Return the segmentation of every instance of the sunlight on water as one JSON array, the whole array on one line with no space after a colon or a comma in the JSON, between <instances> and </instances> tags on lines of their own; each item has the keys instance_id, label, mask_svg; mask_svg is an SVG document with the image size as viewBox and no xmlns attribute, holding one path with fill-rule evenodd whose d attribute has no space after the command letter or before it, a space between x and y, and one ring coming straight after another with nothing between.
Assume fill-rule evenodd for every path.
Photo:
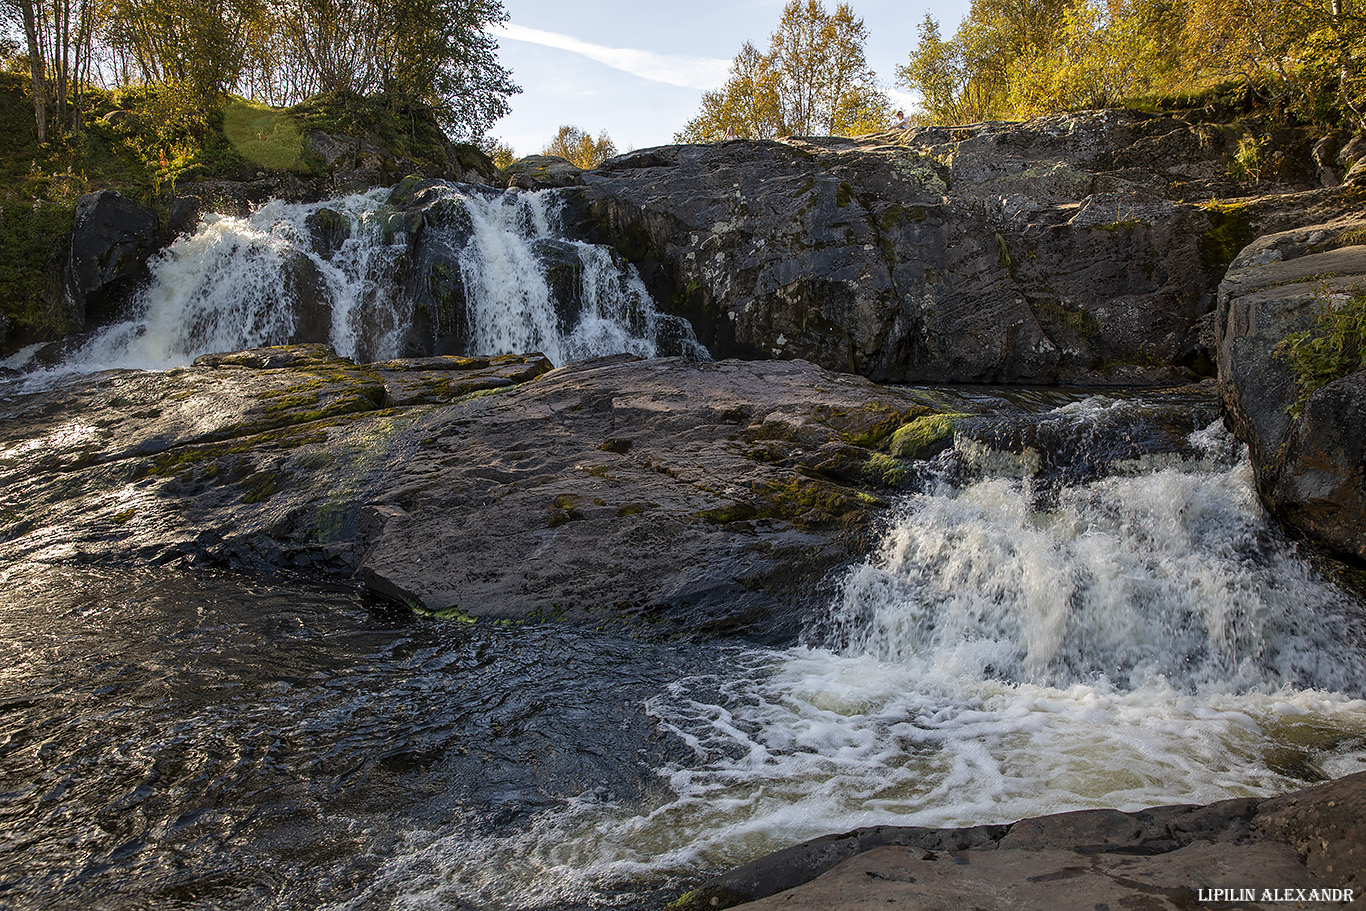
<instances>
[{"instance_id":1,"label":"sunlight on water","mask_svg":"<svg viewBox=\"0 0 1366 911\"><path fill-rule=\"evenodd\" d=\"M962 483L933 482L904 501L876 556L850 569L815 642L785 651L736 649L722 654L718 673L678 681L645 704L662 734L681 740L691 757L660 769L661 795L647 806L626 806L588 793L510 837L473 841L445 831L413 835L405 853L387 864L363 899L344 907L439 907L438 901L475 900L506 908L552 907L621 883L720 869L811 837L873 824L949 826L1007 822L1042 814L1092 807L1137 808L1282 793L1316 779L1366 769L1366 662L1359 650L1363 620L1359 604L1320 577L1269 525L1251 490L1248 465L1221 428L1211 427L1188 440L1191 458L1151 470L1076 484L1040 508L1030 479L978 475Z\"/></svg>"},{"instance_id":2,"label":"sunlight on water","mask_svg":"<svg viewBox=\"0 0 1366 911\"><path fill-rule=\"evenodd\" d=\"M552 191L529 193L455 185L431 190L440 197L428 213L401 213L387 203L390 190L381 189L311 204L271 201L244 217L207 214L193 234L180 237L150 261L151 281L131 306L130 318L98 330L59 365L34 372L37 384L67 374L117 368L164 369L187 365L198 355L304 341L329 343L340 355L367 363L431 349L434 340L414 336L418 293L439 273L459 272L458 288L445 288L442 306L459 308L469 333L460 355L543 353L555 364L611 354L656 355L661 324L667 323L678 353L709 359L684 320L660 315L634 267L602 247L562 238L558 225L559 197ZM425 274L409 261L423 244L448 256L425 262ZM37 348L5 363L14 370L29 366Z\"/></svg>"}]
</instances>

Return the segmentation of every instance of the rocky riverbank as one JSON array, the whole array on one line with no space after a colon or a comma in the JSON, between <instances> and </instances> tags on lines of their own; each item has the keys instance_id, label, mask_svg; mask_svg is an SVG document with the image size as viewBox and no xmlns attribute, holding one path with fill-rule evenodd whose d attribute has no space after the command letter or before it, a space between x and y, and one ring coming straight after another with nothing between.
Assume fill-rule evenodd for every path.
<instances>
[{"instance_id":1,"label":"rocky riverbank","mask_svg":"<svg viewBox=\"0 0 1366 911\"><path fill-rule=\"evenodd\" d=\"M12 377L0 396L0 561L219 565L355 576L375 595L451 620L562 621L663 636L732 635L763 642L791 642L809 609L828 603L831 572L868 551L884 509L922 458L948 443L961 416L932 394L869 381L1170 385L1217 372L1225 419L1251 447L1258 493L1287 524L1341 555L1366 560L1361 369L1350 370L1302 401L1280 347L1288 333L1315 327L1316 312L1366 284L1365 220L1352 142L1299 146L1306 160L1252 191L1227 178L1227 136L1189 118L1099 111L1035 121L840 140L677 146L631 152L590 173L538 161L502 178L519 186L557 188L575 236L606 244L638 268L671 318L687 317L722 361L605 359L554 368L540 356L414 357L360 365L312 343L209 356L171 372L108 371L28 390ZM1300 795L1128 813L1097 811L961 830L874 829L820 839L740 869L683 900L679 907L850 908L908 902L920 907L1201 906L1239 907L1202 897L1202 889L1358 889L1364 780L1358 775ZM87 203L67 272L73 299L94 322L125 305L166 225L109 194ZM460 343L450 316L464 302L456 246L427 241L428 228L449 229L460 214L415 180L390 197L392 224L411 244L392 275L428 309L412 345L424 354ZM186 225L207 207L240 212L268 194L317 195L267 179L187 189L171 206ZM333 243L323 219L311 243Z\"/></svg>"},{"instance_id":2,"label":"rocky riverbank","mask_svg":"<svg viewBox=\"0 0 1366 911\"><path fill-rule=\"evenodd\" d=\"M1100 110L1019 123L918 130L853 139L800 139L663 147L627 153L586 172L545 156L525 159L498 177L506 185L560 193L566 233L602 244L639 269L669 325L660 350L678 352L674 339L696 335L718 357L802 360L886 382L1168 385L1218 373L1231 427L1254 449L1258 489L1269 508L1291 527L1342 556L1366 556L1362 446L1348 418L1360 406L1361 370L1320 391L1294 422L1285 411L1299 397L1278 345L1288 332L1311 329L1326 286L1339 296L1366 284L1361 214L1364 143L1340 136L1277 135L1279 168L1252 183L1229 177L1235 130L1191 115ZM405 181L389 198L391 231L407 237L408 253L396 262L391 280L415 310L401 350L409 355L462 353L469 338L460 256L469 218L442 196L441 181ZM67 277L73 311L114 312L136 283L159 230L155 216L108 192L81 207ZM187 187L169 204L181 231L208 207L236 213L267 195L314 199L320 185L262 180ZM326 342L331 321L302 256L287 280L297 314L290 342ZM572 243L538 247L561 320L576 312ZM391 172L341 154L327 160L341 186ZM314 243L332 245L322 211Z\"/></svg>"},{"instance_id":3,"label":"rocky riverbank","mask_svg":"<svg viewBox=\"0 0 1366 911\"><path fill-rule=\"evenodd\" d=\"M804 609L822 602L827 571L866 551L873 521L895 491L909 459L943 445L951 430L921 393L886 388L797 361L693 363L680 359L594 361L554 370L541 357L438 358L356 365L319 346L295 346L200 358L192 368L162 372L112 371L60 383L48 391L6 394L1 402L0 556L5 560L138 562L328 570L361 576L371 590L424 611L457 617L634 625L666 632L735 633L765 641L791 640Z\"/></svg>"},{"instance_id":4,"label":"rocky riverbank","mask_svg":"<svg viewBox=\"0 0 1366 911\"><path fill-rule=\"evenodd\" d=\"M816 839L764 857L720 877L670 905L671 911L733 907L753 911L852 911L893 906L920 910L973 908L985 911L1064 911L1103 908L1188 909L1195 908L1343 908L1363 899L1366 882L1366 772L1277 798L1228 800L1205 806L1166 806L1134 813L1097 809L1029 819L1012 824L954 829L877 827Z\"/></svg>"}]
</instances>

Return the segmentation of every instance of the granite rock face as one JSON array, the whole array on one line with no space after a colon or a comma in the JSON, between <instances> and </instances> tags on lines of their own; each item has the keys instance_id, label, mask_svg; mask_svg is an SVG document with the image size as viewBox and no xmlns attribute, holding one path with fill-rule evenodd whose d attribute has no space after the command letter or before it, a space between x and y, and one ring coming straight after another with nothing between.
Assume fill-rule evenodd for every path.
<instances>
[{"instance_id":1,"label":"granite rock face","mask_svg":"<svg viewBox=\"0 0 1366 911\"><path fill-rule=\"evenodd\" d=\"M629 152L581 174L582 187L563 190L589 239L613 244L640 267L665 307L691 320L701 340L720 356L799 358L884 381L1079 383L1171 382L1190 368L1209 371L1207 324L1222 271L1237 250L1261 232L1299 224L1307 211L1339 213L1351 205L1341 191L1318 189L1307 173L1302 179L1260 187L1261 197L1227 205L1211 201L1241 189L1227 179L1227 155L1205 126L1169 117L1105 110L1022 122L917 130L858 139L799 139L663 147Z\"/></svg>"},{"instance_id":2,"label":"granite rock face","mask_svg":"<svg viewBox=\"0 0 1366 911\"><path fill-rule=\"evenodd\" d=\"M442 615L635 626L691 634L737 634L767 641L791 641L805 609L825 602L827 572L863 553L902 464L888 450L898 428L932 412L917 396L797 362L695 364L681 359L589 361L554 371L541 357L429 358L356 365L319 346L294 346L203 357L191 368L162 372L110 371L35 393L6 389L0 402L0 559L10 560L183 563L323 570L360 575L378 595Z\"/></svg>"},{"instance_id":3,"label":"granite rock face","mask_svg":"<svg viewBox=\"0 0 1366 911\"><path fill-rule=\"evenodd\" d=\"M1277 798L1228 800L1205 806L1168 806L1132 813L1109 810L1080 811L1025 820L1009 825L953 829L874 827L813 840L759 859L714 880L670 905L671 911L735 907L753 911L851 911L889 906L934 911L972 908L994 911L1115 908L1182 909L1201 907L1260 908L1264 907L1339 908L1362 897L1366 831L1366 772Z\"/></svg>"},{"instance_id":4,"label":"granite rock face","mask_svg":"<svg viewBox=\"0 0 1366 911\"><path fill-rule=\"evenodd\" d=\"M1301 396L1283 342L1290 333L1315 330L1321 312L1366 288L1366 220L1348 219L1263 236L1240 252L1219 289L1217 335L1220 395L1230 427L1250 448L1257 489L1272 511L1292 526L1339 553L1366 559L1366 422L1361 418L1366 401L1366 372L1358 370L1319 389L1300 402L1299 416L1291 414Z\"/></svg>"}]
</instances>

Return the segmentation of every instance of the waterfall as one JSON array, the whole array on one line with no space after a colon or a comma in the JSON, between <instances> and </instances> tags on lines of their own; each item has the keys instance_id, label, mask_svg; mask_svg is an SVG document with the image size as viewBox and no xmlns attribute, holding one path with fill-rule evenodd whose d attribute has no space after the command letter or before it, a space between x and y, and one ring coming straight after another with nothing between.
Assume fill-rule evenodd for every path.
<instances>
[{"instance_id":1,"label":"waterfall","mask_svg":"<svg viewBox=\"0 0 1366 911\"><path fill-rule=\"evenodd\" d=\"M1132 690L1153 684L1189 692L1270 690L1285 687L1366 693L1366 658L1344 644L1363 630L1362 618L1348 595L1324 579L1272 528L1253 490L1249 465L1221 424L1190 434L1185 457L1128 461L1084 482L1056 485L1043 496L1038 475L1017 476L1018 468L965 433L918 492L903 501L875 557L849 570L832 613L833 643L840 651L937 673L1052 686L1103 683ZM1059 422L1072 442L1108 421L1119 404L1058 408L1036 423ZM964 462L977 466L971 477L962 477ZM1048 463L1046 454L1018 460Z\"/></svg>"},{"instance_id":2,"label":"waterfall","mask_svg":"<svg viewBox=\"0 0 1366 911\"><path fill-rule=\"evenodd\" d=\"M208 214L194 233L178 238L149 262L151 277L123 321L101 328L65 358L57 373L124 367L163 369L185 365L201 354L300 342L326 342L342 355L361 361L439 354L473 355L542 352L556 364L620 352L649 357L664 353L708 359L685 320L660 314L634 267L608 249L562 236L555 192L525 193L434 182L413 202L396 206L396 193L381 189L311 204L272 201L243 217Z\"/></svg>"},{"instance_id":3,"label":"waterfall","mask_svg":"<svg viewBox=\"0 0 1366 911\"><path fill-rule=\"evenodd\" d=\"M608 882L730 866L810 837L872 825L977 825L1097 806L1124 809L1283 793L1312 781L1366 769L1366 619L1359 601L1326 579L1268 520L1254 494L1246 451L1216 422L1181 433L1150 414L1173 415L1170 401L1146 403L1093 397L1023 415L1001 400L959 427L953 447L925 466L919 485L898 504L878 548L842 576L825 617L814 618L805 645L784 650L725 647L716 672L680 679L645 705L660 731L679 743L678 757L659 770L662 795L642 809L593 792L535 820L525 833L473 841L456 832L432 838L393 858L375 881L408 898L441 889L480 898L517 882L527 895L516 907L563 904ZM1082 473L1057 471L1075 456L1090 467ZM1210 421L1209 399L1195 417Z\"/></svg>"}]
</instances>

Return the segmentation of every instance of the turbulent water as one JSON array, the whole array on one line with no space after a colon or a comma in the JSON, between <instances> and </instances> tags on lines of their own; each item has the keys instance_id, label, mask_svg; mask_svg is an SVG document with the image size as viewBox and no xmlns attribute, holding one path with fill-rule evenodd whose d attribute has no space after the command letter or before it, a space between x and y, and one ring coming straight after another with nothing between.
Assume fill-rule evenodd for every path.
<instances>
[{"instance_id":1,"label":"turbulent water","mask_svg":"<svg viewBox=\"0 0 1366 911\"><path fill-rule=\"evenodd\" d=\"M563 238L558 225L558 198L552 193L497 192L456 184L433 192L442 196L414 243L384 188L311 205L271 201L244 217L207 214L194 233L182 236L151 260L151 280L130 307L130 317L100 330L39 376L124 367L159 370L189 364L197 355L300 341L326 341L341 355L365 362L408 355L415 344L431 349L435 340L414 338L416 297L434 276L403 277L416 242L446 251L450 258L436 267L458 269L468 336L454 354L544 353L554 364L623 352L651 358L657 353L661 321L682 353L707 358L684 321L660 315L634 267L614 257L608 248ZM553 287L556 266L572 287ZM8 366L25 367L32 350Z\"/></svg>"},{"instance_id":2,"label":"turbulent water","mask_svg":"<svg viewBox=\"0 0 1366 911\"><path fill-rule=\"evenodd\" d=\"M868 560L847 570L825 615L812 618L804 643L787 649L648 643L566 629L450 626L375 612L348 589L139 570L10 567L0 579L0 906L17 908L526 909L657 907L700 876L809 837L868 824L971 825L1084 807L1139 807L1278 793L1366 767L1366 614L1359 599L1326 578L1269 524L1252 491L1246 456L1216 424L1209 400L980 393L953 449L922 468Z\"/></svg>"}]
</instances>

